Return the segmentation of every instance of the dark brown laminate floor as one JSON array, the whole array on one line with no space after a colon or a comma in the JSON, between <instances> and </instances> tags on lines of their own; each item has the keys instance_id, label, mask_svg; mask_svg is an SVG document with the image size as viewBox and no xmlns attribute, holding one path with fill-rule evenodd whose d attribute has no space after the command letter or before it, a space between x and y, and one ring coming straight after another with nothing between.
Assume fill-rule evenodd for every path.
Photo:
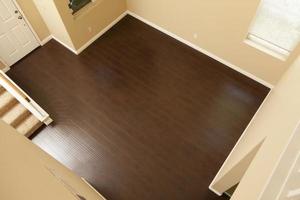
<instances>
[{"instance_id":1,"label":"dark brown laminate floor","mask_svg":"<svg viewBox=\"0 0 300 200\"><path fill-rule=\"evenodd\" d=\"M44 129L33 138L33 142L80 175L86 178L103 194L110 200L215 200L224 198L216 196L207 189L209 184L237 140L267 94L268 89L221 64L138 21L131 17L126 17L111 30L98 40L78 57L54 41L38 49L14 66L8 74L44 108L51 114L55 121L54 125Z\"/></svg>"}]
</instances>

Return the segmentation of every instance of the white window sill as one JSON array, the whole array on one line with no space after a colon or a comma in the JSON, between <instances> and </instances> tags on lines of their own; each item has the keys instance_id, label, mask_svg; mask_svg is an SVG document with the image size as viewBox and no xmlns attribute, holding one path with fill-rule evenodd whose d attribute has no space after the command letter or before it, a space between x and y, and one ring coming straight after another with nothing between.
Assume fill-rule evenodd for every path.
<instances>
[{"instance_id":1,"label":"white window sill","mask_svg":"<svg viewBox=\"0 0 300 200\"><path fill-rule=\"evenodd\" d=\"M290 54L290 52L281 48L271 44L268 42L261 39L250 34L249 34L247 38L244 42L250 46L251 46L261 51L278 59L282 61L286 61Z\"/></svg>"},{"instance_id":2,"label":"white window sill","mask_svg":"<svg viewBox=\"0 0 300 200\"><path fill-rule=\"evenodd\" d=\"M91 0L93 1L89 3L85 6L75 13L73 15L74 20L76 20L86 15L87 14L101 3L104 0Z\"/></svg>"}]
</instances>

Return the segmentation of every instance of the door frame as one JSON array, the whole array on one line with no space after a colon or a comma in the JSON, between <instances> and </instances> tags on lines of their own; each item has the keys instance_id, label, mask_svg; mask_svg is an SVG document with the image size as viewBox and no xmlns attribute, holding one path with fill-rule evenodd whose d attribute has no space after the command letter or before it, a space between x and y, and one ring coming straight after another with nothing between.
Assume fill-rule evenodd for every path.
<instances>
[{"instance_id":1,"label":"door frame","mask_svg":"<svg viewBox=\"0 0 300 200\"><path fill-rule=\"evenodd\" d=\"M17 1L18 0L10 0L16 7L20 14L22 15L23 19L27 25L34 36L34 37L41 47L43 45L42 42L38 36L36 32L32 26L30 22L27 18L25 14L19 5ZM10 70L10 66L0 57L0 61L6 66L1 70L5 72L6 72Z\"/></svg>"},{"instance_id":2,"label":"door frame","mask_svg":"<svg viewBox=\"0 0 300 200\"><path fill-rule=\"evenodd\" d=\"M27 18L21 7L19 5L17 1L18 0L11 0L18 10L22 16L25 22L28 26L30 30L33 34L35 38L40 45L41 47L42 45L42 43L33 27L32 26L30 22Z\"/></svg>"}]
</instances>

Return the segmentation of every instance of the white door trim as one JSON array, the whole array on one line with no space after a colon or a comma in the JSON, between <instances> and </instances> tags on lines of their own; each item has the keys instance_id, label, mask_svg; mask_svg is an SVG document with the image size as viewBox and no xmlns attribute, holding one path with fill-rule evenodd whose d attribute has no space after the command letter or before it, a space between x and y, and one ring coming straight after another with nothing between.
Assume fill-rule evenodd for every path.
<instances>
[{"instance_id":1,"label":"white door trim","mask_svg":"<svg viewBox=\"0 0 300 200\"><path fill-rule=\"evenodd\" d=\"M27 18L25 14L22 10L17 1L18 0L11 0L15 5L18 10L22 16L24 20L28 26L30 30L33 34L35 38L40 45L41 46L42 46L42 42L39 38L37 34L33 28L31 24Z\"/></svg>"},{"instance_id":2,"label":"white door trim","mask_svg":"<svg viewBox=\"0 0 300 200\"><path fill-rule=\"evenodd\" d=\"M20 13L22 15L23 19L28 26L30 30L34 36L34 37L41 47L42 45L43 47L43 41L40 40L36 32L27 18L25 14L18 3L17 0L11 0L12 2L16 7ZM0 61L6 66L2 69L0 69L4 72L6 72L10 70L10 66L2 59L0 57Z\"/></svg>"}]
</instances>

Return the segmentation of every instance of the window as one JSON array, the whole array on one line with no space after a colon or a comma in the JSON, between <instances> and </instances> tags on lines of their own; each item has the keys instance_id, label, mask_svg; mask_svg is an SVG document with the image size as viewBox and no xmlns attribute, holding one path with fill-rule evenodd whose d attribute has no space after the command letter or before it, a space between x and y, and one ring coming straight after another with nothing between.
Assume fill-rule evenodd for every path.
<instances>
[{"instance_id":1,"label":"window","mask_svg":"<svg viewBox=\"0 0 300 200\"><path fill-rule=\"evenodd\" d=\"M91 0L70 0L69 7L71 10L72 8L73 14L80 10L82 8L89 3L93 1Z\"/></svg>"},{"instance_id":2,"label":"window","mask_svg":"<svg viewBox=\"0 0 300 200\"><path fill-rule=\"evenodd\" d=\"M294 49L300 41L300 0L262 0L261 4L258 10L257 15L253 23L249 33L248 40L261 46L269 51L272 51L277 54L285 56L288 56Z\"/></svg>"}]
</instances>

